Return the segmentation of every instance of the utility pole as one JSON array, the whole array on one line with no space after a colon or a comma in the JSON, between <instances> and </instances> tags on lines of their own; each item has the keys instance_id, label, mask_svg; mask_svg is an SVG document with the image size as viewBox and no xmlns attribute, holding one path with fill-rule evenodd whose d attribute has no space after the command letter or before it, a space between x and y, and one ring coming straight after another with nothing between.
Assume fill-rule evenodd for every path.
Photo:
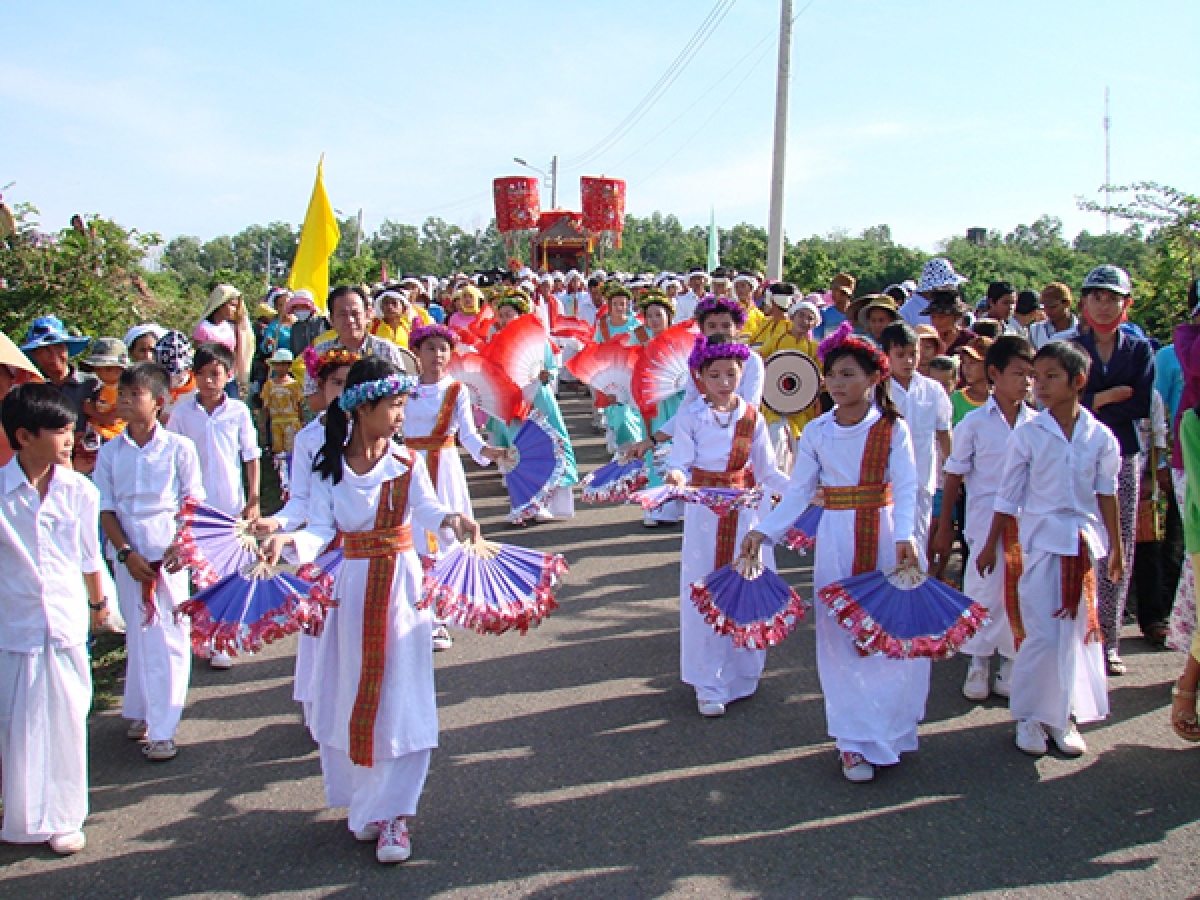
<instances>
[{"instance_id":1,"label":"utility pole","mask_svg":"<svg viewBox=\"0 0 1200 900\"><path fill-rule=\"evenodd\" d=\"M1104 96L1104 117L1103 122L1105 146L1105 184L1104 188L1105 198L1105 226L1106 234L1110 234L1110 214L1107 209L1111 206L1110 191L1111 180L1110 161L1110 132L1109 97L1109 87L1106 85Z\"/></svg>"},{"instance_id":2,"label":"utility pole","mask_svg":"<svg viewBox=\"0 0 1200 900\"><path fill-rule=\"evenodd\" d=\"M558 162L558 155L552 157L551 170L551 175L552 209L558 209L557 198Z\"/></svg>"},{"instance_id":3,"label":"utility pole","mask_svg":"<svg viewBox=\"0 0 1200 900\"><path fill-rule=\"evenodd\" d=\"M270 236L268 235L265 242L266 244L266 265L265 269L266 281L266 286L269 291L271 287L272 261L271 245Z\"/></svg>"},{"instance_id":4,"label":"utility pole","mask_svg":"<svg viewBox=\"0 0 1200 900\"><path fill-rule=\"evenodd\" d=\"M363 219L363 209L359 207L357 215L357 224L355 238L355 246L354 255L356 258L360 255L362 231Z\"/></svg>"},{"instance_id":5,"label":"utility pole","mask_svg":"<svg viewBox=\"0 0 1200 900\"><path fill-rule=\"evenodd\" d=\"M777 280L782 278L784 246L783 218L786 150L788 119L792 25L792 0L782 0L780 30L774 139L767 254L767 278Z\"/></svg>"}]
</instances>

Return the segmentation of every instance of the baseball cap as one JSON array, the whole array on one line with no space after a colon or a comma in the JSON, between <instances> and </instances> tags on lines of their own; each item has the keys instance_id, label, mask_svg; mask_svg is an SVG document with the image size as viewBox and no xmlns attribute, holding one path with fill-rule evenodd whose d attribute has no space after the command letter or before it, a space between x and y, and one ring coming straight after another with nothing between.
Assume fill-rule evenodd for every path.
<instances>
[{"instance_id":1,"label":"baseball cap","mask_svg":"<svg viewBox=\"0 0 1200 900\"><path fill-rule=\"evenodd\" d=\"M1113 265L1105 264L1096 267L1089 272L1083 282L1082 290L1087 291L1093 289L1106 289L1122 295L1127 296L1131 293L1131 282L1128 273L1123 269Z\"/></svg>"}]
</instances>

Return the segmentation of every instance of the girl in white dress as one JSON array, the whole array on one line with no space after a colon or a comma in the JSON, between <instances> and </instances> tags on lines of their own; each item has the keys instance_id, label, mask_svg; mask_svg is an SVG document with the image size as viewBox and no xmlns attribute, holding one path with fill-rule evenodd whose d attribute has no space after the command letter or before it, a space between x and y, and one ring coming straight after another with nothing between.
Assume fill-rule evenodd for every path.
<instances>
[{"instance_id":1,"label":"girl in white dress","mask_svg":"<svg viewBox=\"0 0 1200 900\"><path fill-rule=\"evenodd\" d=\"M862 572L917 564L916 546L912 539L916 491L916 472L909 431L883 386L889 374L887 357L867 341L849 336L833 347L823 347L825 384L837 407L805 426L799 440L790 484L780 504L748 534L742 545L742 555L755 558L764 542L778 542L820 491L824 510L816 536L814 595L828 584ZM818 668L830 736L835 740L845 778L856 783L873 779L875 766L896 764L901 753L917 750L917 726L924 715L930 672L929 659L898 660L860 653L851 636L824 608L815 614Z\"/></svg>"},{"instance_id":2,"label":"girl in white dress","mask_svg":"<svg viewBox=\"0 0 1200 900\"><path fill-rule=\"evenodd\" d=\"M278 532L293 532L307 524L315 458L325 442L325 414L321 413L295 435L291 462L288 502L271 517L259 519L255 524L257 535L265 536ZM319 355L310 346L303 356L308 375L316 381L322 410L335 405L344 388L350 367L359 359L358 354L337 347ZM293 699L302 704L305 724L311 727L311 707L313 695L312 677L319 633L304 631L299 635L296 653Z\"/></svg>"},{"instance_id":3,"label":"girl in white dress","mask_svg":"<svg viewBox=\"0 0 1200 900\"><path fill-rule=\"evenodd\" d=\"M291 536L301 558L311 559L341 531L346 558L333 590L337 605L330 610L317 650L311 727L318 742L327 802L332 807L349 807L348 824L358 840L377 842L376 858L383 863L402 862L412 854L406 819L415 815L433 747L437 746L437 719L432 657L432 614L417 608L423 572L411 537L416 528L435 533L450 527L461 539L480 535L476 523L439 502L420 455L393 444L403 425L406 399L416 390L416 381L385 360L367 357L351 367L343 396L326 412L326 440L318 456L306 529ZM269 547L268 560L278 552Z\"/></svg>"},{"instance_id":4,"label":"girl in white dress","mask_svg":"<svg viewBox=\"0 0 1200 900\"><path fill-rule=\"evenodd\" d=\"M679 486L749 488L759 484L780 492L786 485L786 479L778 470L763 417L735 393L750 348L718 337L698 339L689 364L704 397L684 406L675 417L674 440L664 482ZM730 636L717 634L691 602L691 584L732 561L737 544L759 518L759 510L745 509L720 517L699 504L688 503L685 510L680 583L681 679L695 689L699 714L708 717L724 715L726 704L754 694L765 663L766 650L737 649ZM768 550L765 563L773 568L773 556Z\"/></svg>"}]
</instances>

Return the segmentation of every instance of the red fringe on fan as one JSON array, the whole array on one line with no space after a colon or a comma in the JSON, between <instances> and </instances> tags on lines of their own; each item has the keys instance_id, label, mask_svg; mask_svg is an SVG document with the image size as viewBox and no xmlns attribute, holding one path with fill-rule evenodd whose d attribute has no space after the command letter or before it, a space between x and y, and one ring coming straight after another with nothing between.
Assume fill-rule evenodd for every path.
<instances>
[{"instance_id":1,"label":"red fringe on fan","mask_svg":"<svg viewBox=\"0 0 1200 900\"><path fill-rule=\"evenodd\" d=\"M972 603L942 635L909 639L900 639L888 634L840 585L834 584L819 590L818 595L842 627L850 633L859 649L869 654L875 654L898 660L919 658L946 659L955 654L991 618L988 610L979 603Z\"/></svg>"},{"instance_id":2,"label":"red fringe on fan","mask_svg":"<svg viewBox=\"0 0 1200 900\"><path fill-rule=\"evenodd\" d=\"M712 594L701 580L693 583L691 590L691 598L694 604L707 623L719 634L731 637L736 648L743 649L765 649L780 643L793 632L805 615L805 605L803 599L792 589L788 605L768 622L758 622L748 626L740 625L727 618L723 612L713 604Z\"/></svg>"},{"instance_id":3,"label":"red fringe on fan","mask_svg":"<svg viewBox=\"0 0 1200 900\"><path fill-rule=\"evenodd\" d=\"M300 629L299 618L302 614L303 598L293 595L282 605L272 610L251 626L241 623L217 623L213 621L205 604L193 600L185 601L176 608L176 615L187 615L191 620L191 640L193 651L196 655L206 658L214 651L224 652L234 657L240 652L258 653L268 644L294 633Z\"/></svg>"},{"instance_id":4,"label":"red fringe on fan","mask_svg":"<svg viewBox=\"0 0 1200 900\"><path fill-rule=\"evenodd\" d=\"M810 536L798 529L790 528L786 534L783 541L784 546L794 551L801 552L806 552L813 549L816 543L815 537Z\"/></svg>"},{"instance_id":5,"label":"red fringe on fan","mask_svg":"<svg viewBox=\"0 0 1200 900\"><path fill-rule=\"evenodd\" d=\"M190 496L184 500L175 518L179 528L173 543L184 566L190 570L192 583L198 591L214 585L221 577L207 560L200 552L195 542L192 526L196 507L200 505L200 500Z\"/></svg>"},{"instance_id":6,"label":"red fringe on fan","mask_svg":"<svg viewBox=\"0 0 1200 900\"><path fill-rule=\"evenodd\" d=\"M553 592L554 585L569 569L564 556L550 555L543 566L540 580L532 595L521 602L504 601L501 607L490 605L485 601L459 592L448 586L435 583L426 575L422 589L422 597L416 608L424 609L432 605L437 616L481 634L502 634L515 629L524 636L530 628L538 626L545 617L558 608ZM422 556L421 561L427 573L438 562L434 557Z\"/></svg>"}]
</instances>

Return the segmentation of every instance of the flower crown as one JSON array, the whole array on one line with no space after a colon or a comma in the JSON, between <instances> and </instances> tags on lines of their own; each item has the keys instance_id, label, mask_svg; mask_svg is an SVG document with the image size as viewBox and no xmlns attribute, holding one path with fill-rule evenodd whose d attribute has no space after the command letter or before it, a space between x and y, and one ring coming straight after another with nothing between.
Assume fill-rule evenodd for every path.
<instances>
[{"instance_id":1,"label":"flower crown","mask_svg":"<svg viewBox=\"0 0 1200 900\"><path fill-rule=\"evenodd\" d=\"M890 377L890 363L888 357L873 343L860 337L853 335L853 323L846 319L829 337L821 341L818 347L818 355L822 363L834 350L843 349L863 354L870 358L878 368L883 379Z\"/></svg>"},{"instance_id":2,"label":"flower crown","mask_svg":"<svg viewBox=\"0 0 1200 900\"><path fill-rule=\"evenodd\" d=\"M650 305L659 305L667 309L673 319L676 309L674 301L663 291L659 289L652 288L645 291L638 301L638 307L643 313Z\"/></svg>"},{"instance_id":3,"label":"flower crown","mask_svg":"<svg viewBox=\"0 0 1200 900\"><path fill-rule=\"evenodd\" d=\"M339 399L339 405L344 412L348 413L365 403L377 401L383 398L402 394L411 395L417 392L418 377L397 373L387 377L346 388Z\"/></svg>"},{"instance_id":4,"label":"flower crown","mask_svg":"<svg viewBox=\"0 0 1200 900\"><path fill-rule=\"evenodd\" d=\"M748 359L751 352L749 347L741 343L720 340L710 343L708 339L698 335L688 361L689 369L693 371L698 371L709 362L719 359L736 359L743 363Z\"/></svg>"},{"instance_id":5,"label":"flower crown","mask_svg":"<svg viewBox=\"0 0 1200 900\"><path fill-rule=\"evenodd\" d=\"M694 309L693 318L697 323L701 323L705 317L713 314L726 313L730 315L735 325L740 328L746 323L746 313L741 304L734 300L709 294L699 301Z\"/></svg>"},{"instance_id":6,"label":"flower crown","mask_svg":"<svg viewBox=\"0 0 1200 900\"><path fill-rule=\"evenodd\" d=\"M456 343L456 338L454 332L446 326L438 324L418 326L412 330L409 336L409 347L414 350L425 340L432 337L440 338L448 342L452 349Z\"/></svg>"},{"instance_id":7,"label":"flower crown","mask_svg":"<svg viewBox=\"0 0 1200 900\"><path fill-rule=\"evenodd\" d=\"M333 348L323 353L318 353L313 345L309 345L301 355L305 370L310 378L318 381L322 372L327 370L351 366L360 359L359 354L342 348Z\"/></svg>"},{"instance_id":8,"label":"flower crown","mask_svg":"<svg viewBox=\"0 0 1200 900\"><path fill-rule=\"evenodd\" d=\"M502 306L507 305L512 307L517 310L519 314L523 315L529 313L530 309L528 296L518 288L510 288L501 295L493 300L493 304L497 309Z\"/></svg>"}]
</instances>

